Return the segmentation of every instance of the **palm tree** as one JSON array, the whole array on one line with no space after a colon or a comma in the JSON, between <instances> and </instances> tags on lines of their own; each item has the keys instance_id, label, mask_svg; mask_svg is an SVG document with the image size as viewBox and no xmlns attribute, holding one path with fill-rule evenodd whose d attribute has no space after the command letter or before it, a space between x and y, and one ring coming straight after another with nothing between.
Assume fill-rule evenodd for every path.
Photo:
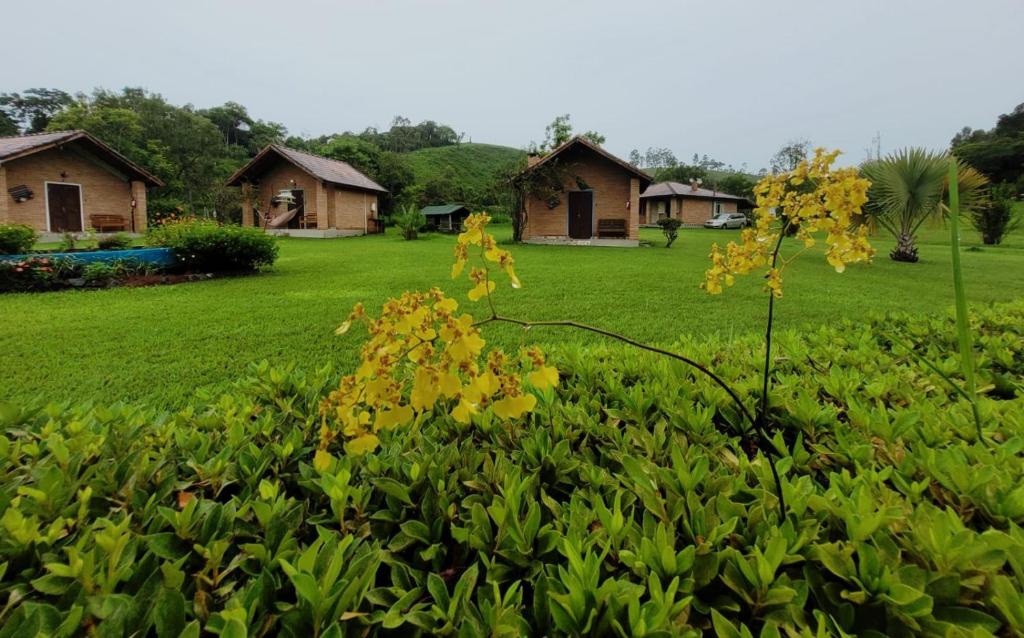
<instances>
[{"instance_id":1,"label":"palm tree","mask_svg":"<svg viewBox=\"0 0 1024 638\"><path fill-rule=\"evenodd\" d=\"M916 232L926 220L946 214L948 210L944 202L948 186L949 155L918 148L911 148L898 151L878 160L867 161L861 168L862 175L871 181L865 213L874 222L892 234L898 243L889 256L896 261L917 262ZM988 180L975 169L958 160L961 210L968 213L984 204L986 197L985 186Z\"/></svg>"}]
</instances>

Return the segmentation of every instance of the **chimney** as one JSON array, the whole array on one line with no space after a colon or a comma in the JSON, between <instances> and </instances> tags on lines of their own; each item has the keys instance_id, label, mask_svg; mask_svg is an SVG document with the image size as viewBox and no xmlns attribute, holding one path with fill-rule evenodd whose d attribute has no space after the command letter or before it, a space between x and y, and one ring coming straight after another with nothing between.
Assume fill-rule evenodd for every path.
<instances>
[{"instance_id":1,"label":"chimney","mask_svg":"<svg viewBox=\"0 0 1024 638\"><path fill-rule=\"evenodd\" d=\"M700 180L696 178L691 178L690 181L691 191L694 192L698 191L699 187Z\"/></svg>"}]
</instances>

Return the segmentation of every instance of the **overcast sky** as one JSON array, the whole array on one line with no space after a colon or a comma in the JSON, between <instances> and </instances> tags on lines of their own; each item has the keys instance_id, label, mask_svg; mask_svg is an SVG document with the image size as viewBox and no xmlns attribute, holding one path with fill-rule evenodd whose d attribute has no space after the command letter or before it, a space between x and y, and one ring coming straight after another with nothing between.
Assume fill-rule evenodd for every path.
<instances>
[{"instance_id":1,"label":"overcast sky","mask_svg":"<svg viewBox=\"0 0 1024 638\"><path fill-rule=\"evenodd\" d=\"M3 11L5 64L0 67L0 92L45 85L73 92L141 85L175 102L207 107L231 100L245 104L254 117L282 122L294 134L310 135L388 125L395 114L447 123L473 140L521 147L543 137L543 128L557 114L569 112L577 130L594 129L606 135L608 149L624 156L633 148L668 147L683 161L698 152L755 171L787 140L801 138L846 151L848 161L861 161L877 130L884 151L911 144L942 148L962 125L990 128L998 115L1024 101L1024 0L715 1L689 2L517 0L509 3L474 0L315 2L307 0L178 0L118 2L95 0L6 0Z\"/></svg>"}]
</instances>

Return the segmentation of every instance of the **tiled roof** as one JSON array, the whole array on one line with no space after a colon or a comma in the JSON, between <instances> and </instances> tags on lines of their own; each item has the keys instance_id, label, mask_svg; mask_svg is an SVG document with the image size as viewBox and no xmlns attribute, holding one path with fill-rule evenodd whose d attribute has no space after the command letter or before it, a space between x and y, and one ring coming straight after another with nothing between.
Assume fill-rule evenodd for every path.
<instances>
[{"instance_id":1,"label":"tiled roof","mask_svg":"<svg viewBox=\"0 0 1024 638\"><path fill-rule=\"evenodd\" d=\"M151 185L161 186L164 182L85 131L77 130L69 131L51 132L9 137L0 137L0 162L11 161L18 158L65 144L80 143L87 145L93 153L100 156L114 167Z\"/></svg>"},{"instance_id":2,"label":"tiled roof","mask_svg":"<svg viewBox=\"0 0 1024 638\"><path fill-rule=\"evenodd\" d=\"M582 146L614 162L633 175L639 178L641 182L641 188L652 181L650 175L632 164L615 156L598 145L581 136L576 136L565 142L553 150L538 161L528 163L527 168L520 174L525 174L550 161L569 149L576 146Z\"/></svg>"},{"instance_id":3,"label":"tiled roof","mask_svg":"<svg viewBox=\"0 0 1024 638\"><path fill-rule=\"evenodd\" d=\"M41 133L10 137L0 137L0 161L8 157L20 154L35 147L49 145L69 139L76 135L77 131L62 131L58 132Z\"/></svg>"},{"instance_id":4,"label":"tiled roof","mask_svg":"<svg viewBox=\"0 0 1024 638\"><path fill-rule=\"evenodd\" d=\"M690 185L676 182L660 182L649 186L641 196L641 198L671 196L675 196L714 199L746 201L746 198L699 187L695 189Z\"/></svg>"},{"instance_id":5,"label":"tiled roof","mask_svg":"<svg viewBox=\"0 0 1024 638\"><path fill-rule=\"evenodd\" d=\"M262 164L269 153L275 153L309 174L323 181L365 190L384 192L388 191L368 177L344 161L331 159L275 144L271 144L229 178L228 185L237 185L242 177L252 172L260 173L258 166Z\"/></svg>"}]
</instances>

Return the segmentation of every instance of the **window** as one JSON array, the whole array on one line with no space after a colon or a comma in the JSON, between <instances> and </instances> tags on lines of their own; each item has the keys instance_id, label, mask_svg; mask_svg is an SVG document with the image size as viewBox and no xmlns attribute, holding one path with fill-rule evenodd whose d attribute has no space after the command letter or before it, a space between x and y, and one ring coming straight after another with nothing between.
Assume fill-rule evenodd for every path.
<instances>
[{"instance_id":1,"label":"window","mask_svg":"<svg viewBox=\"0 0 1024 638\"><path fill-rule=\"evenodd\" d=\"M713 210L715 217L723 213L723 207L721 202L715 201L713 204Z\"/></svg>"}]
</instances>

